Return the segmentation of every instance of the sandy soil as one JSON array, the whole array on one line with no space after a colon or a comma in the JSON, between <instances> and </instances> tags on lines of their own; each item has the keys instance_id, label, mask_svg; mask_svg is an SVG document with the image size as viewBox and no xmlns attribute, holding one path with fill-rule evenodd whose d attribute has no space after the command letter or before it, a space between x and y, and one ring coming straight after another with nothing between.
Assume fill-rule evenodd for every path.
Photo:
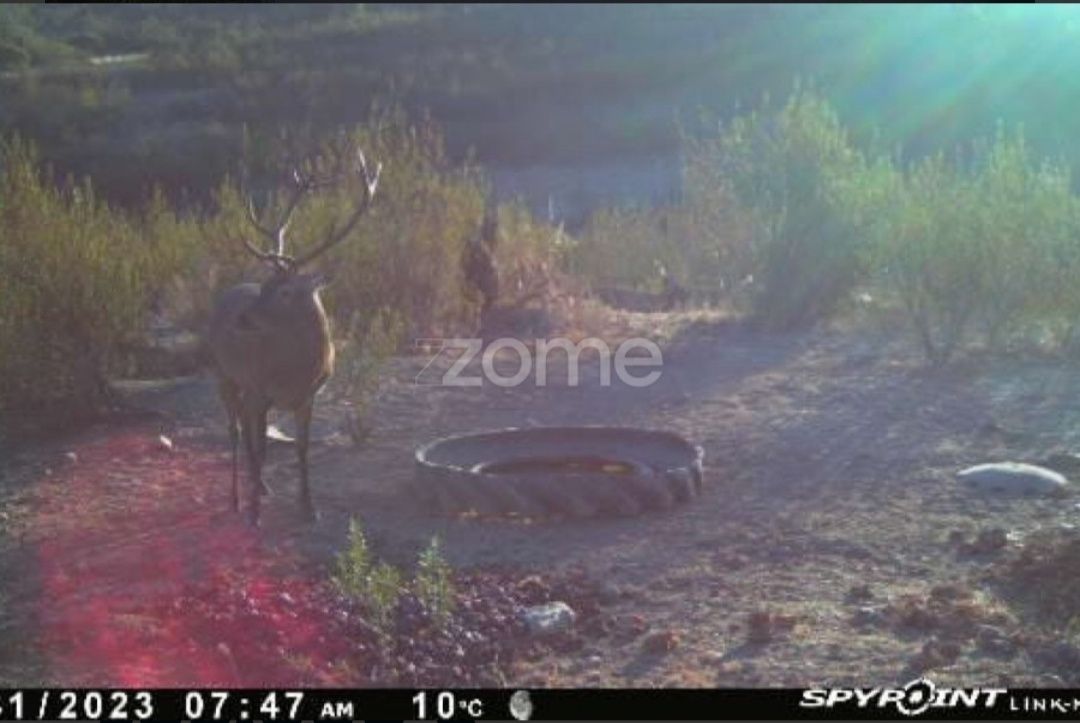
<instances>
[{"instance_id":1,"label":"sandy soil","mask_svg":"<svg viewBox=\"0 0 1080 723\"><path fill-rule=\"evenodd\" d=\"M507 672L507 685L710 686L904 683L920 671L944 685L995 683L1046 685L1080 682L1050 647L1059 636L1047 622L1017 603L993 577L1031 534L1076 523L1078 498L981 498L955 481L954 472L971 464L1008 459L1032 461L1078 446L1080 373L1063 362L1032 358L961 362L944 371L927 371L897 335L839 330L767 335L715 320L688 324L666 345L662 378L652 387L600 386L592 364L579 387L567 387L553 371L548 386L458 388L415 383L427 358L396 359L375 407L373 437L360 449L333 435L312 452L314 492L324 518L315 528L305 523L295 498L296 475L290 447L272 444L268 481L275 490L256 533L228 510L228 460L222 416L209 377L136 392L139 403L163 411L161 418L95 427L79 435L24 449L3 465L7 533L0 557L4 633L19 644L0 654L0 679L10 682L187 684L183 664L162 662L161 620L146 620L134 602L150 597L167 599L192 582L240 572L273 580L324 574L343 544L350 517L360 516L380 556L406 566L435 533L457 568L497 565L528 573L579 568L602 584L604 630L574 647L515 662ZM437 436L491 428L565 423L633 424L679 431L706 449L705 492L690 504L643 517L534 524L434 518L417 507L408 492L414 447ZM1010 533L1005 549L964 555L956 541L997 527ZM343 410L327 396L319 403L319 434L336 432ZM631 319L636 328L672 328L671 316L642 314ZM159 448L159 433L176 443L172 452Z\"/></svg>"}]
</instances>

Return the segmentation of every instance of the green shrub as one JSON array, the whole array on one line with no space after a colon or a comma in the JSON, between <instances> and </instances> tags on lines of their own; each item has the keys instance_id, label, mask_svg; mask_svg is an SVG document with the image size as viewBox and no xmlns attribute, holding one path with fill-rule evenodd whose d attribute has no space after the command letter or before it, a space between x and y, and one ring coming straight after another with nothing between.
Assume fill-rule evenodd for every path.
<instances>
[{"instance_id":1,"label":"green shrub","mask_svg":"<svg viewBox=\"0 0 1080 723\"><path fill-rule=\"evenodd\" d=\"M976 224L984 275L978 308L978 318L990 346L996 346L1022 320L1032 321L1038 316L1053 316L1053 307L1047 307L1044 289L1061 271L1068 271L1074 280L1077 270L1075 258L1061 253L1075 243L1075 201L1071 193L1069 169L1047 161L1036 163L1021 132L1008 134L1000 128L995 140L981 155L973 190L978 200L972 220ZM1054 287L1055 295L1067 290Z\"/></svg>"},{"instance_id":2,"label":"green shrub","mask_svg":"<svg viewBox=\"0 0 1080 723\"><path fill-rule=\"evenodd\" d=\"M749 286L751 317L770 329L803 327L832 315L864 273L863 239L854 209L860 207L859 196L868 192L863 183L868 165L863 155L853 147L835 112L825 100L812 91L797 87L784 106L776 112L757 112L732 120L712 143L701 144L698 149L719 166L739 206L750 216L750 260L753 283Z\"/></svg>"},{"instance_id":3,"label":"green shrub","mask_svg":"<svg viewBox=\"0 0 1080 723\"><path fill-rule=\"evenodd\" d=\"M881 221L890 225L880 262L883 278L895 291L916 331L926 357L933 363L943 363L949 359L960 343L976 310L984 273L979 257L976 227L971 221L976 202L971 182L940 154L911 166L893 199L892 212Z\"/></svg>"},{"instance_id":4,"label":"green shrub","mask_svg":"<svg viewBox=\"0 0 1080 723\"><path fill-rule=\"evenodd\" d=\"M1080 278L1080 245L1076 239L1078 209L1067 170L1050 162L1035 163L1020 132L1010 135L1001 130L991 143L976 143L967 164L938 155L911 165L891 193L892 202L880 214L876 229L882 241L877 262L880 278L897 295L916 331L926 358L937 365L952 358L972 330L980 327L989 346L997 346L1022 326L1030 331L1044 324L1057 325L1067 338L1073 327L1079 297L1073 289Z\"/></svg>"},{"instance_id":5,"label":"green shrub","mask_svg":"<svg viewBox=\"0 0 1080 723\"><path fill-rule=\"evenodd\" d=\"M433 537L428 547L422 551L419 557L413 584L415 594L438 625L444 625L455 607L455 593L452 581L452 570L442 554L438 538Z\"/></svg>"},{"instance_id":6,"label":"green shrub","mask_svg":"<svg viewBox=\"0 0 1080 723\"><path fill-rule=\"evenodd\" d=\"M0 407L45 409L63 405L69 417L92 411L110 398L105 375L122 361L122 349L140 333L148 300L149 280L161 277L174 259L159 258L142 240L135 224L97 198L89 181L56 183L39 165L35 150L15 137L0 145L0 372Z\"/></svg>"},{"instance_id":7,"label":"green shrub","mask_svg":"<svg viewBox=\"0 0 1080 723\"><path fill-rule=\"evenodd\" d=\"M243 238L260 242L246 218L246 199L237 181L227 177L214 192L212 205L202 212L178 213L158 191L135 212L124 213L100 201L88 181L56 183L29 145L16 138L3 143L0 178L0 407L98 407L108 398L107 376L128 372L129 351L140 343L149 311L157 312L190 329L203 329L218 290L239 281L265 278L266 270L243 249ZM355 392L366 394L358 380L401 338L446 334L472 325L477 303L467 295L460 259L467 240L478 232L483 208L483 182L472 169L453 169L444 154L441 136L430 120L412 124L400 111L376 109L368 122L343 135L384 170L374 204L349 237L313 265L333 270L334 282L324 296L336 329L378 333L379 354L345 361ZM556 261L558 236L551 227L533 221L520 205L509 204L500 209L503 231L497 254L510 274L525 275L536 265ZM318 243L353 210L361 180L351 179L312 195L299 209L290 228L288 253L298 254ZM337 167L344 144L340 132L302 143L280 138L267 139L253 151L257 165L278 170L278 179L301 157L309 170L326 173ZM282 210L285 193L271 194L269 215Z\"/></svg>"},{"instance_id":8,"label":"green shrub","mask_svg":"<svg viewBox=\"0 0 1080 723\"><path fill-rule=\"evenodd\" d=\"M354 442L359 445L370 435L372 428L368 418L370 405L378 388L382 369L398 348L403 338L404 322L401 314L382 307L370 320L365 321L358 312L354 313L349 325L338 367L341 380L340 395L348 405L349 430Z\"/></svg>"},{"instance_id":9,"label":"green shrub","mask_svg":"<svg viewBox=\"0 0 1080 723\"><path fill-rule=\"evenodd\" d=\"M368 578L373 566L373 558L360 523L356 518L350 519L346 550L337 556L336 571L332 578L333 583L344 595L355 600L363 600L366 594Z\"/></svg>"},{"instance_id":10,"label":"green shrub","mask_svg":"<svg viewBox=\"0 0 1080 723\"><path fill-rule=\"evenodd\" d=\"M600 210L592 214L580 236L580 240L571 257L570 268L573 272L584 275L599 286L618 286L637 287L645 285L656 274L655 263L659 253L654 224L649 219L650 214L647 210L610 208Z\"/></svg>"},{"instance_id":11,"label":"green shrub","mask_svg":"<svg viewBox=\"0 0 1080 723\"><path fill-rule=\"evenodd\" d=\"M336 573L331 580L343 594L364 606L371 617L372 624L380 631L387 632L392 621L392 617L403 589L401 583L401 574L394 567L382 562L376 562L358 520L351 519L346 550L338 556Z\"/></svg>"}]
</instances>

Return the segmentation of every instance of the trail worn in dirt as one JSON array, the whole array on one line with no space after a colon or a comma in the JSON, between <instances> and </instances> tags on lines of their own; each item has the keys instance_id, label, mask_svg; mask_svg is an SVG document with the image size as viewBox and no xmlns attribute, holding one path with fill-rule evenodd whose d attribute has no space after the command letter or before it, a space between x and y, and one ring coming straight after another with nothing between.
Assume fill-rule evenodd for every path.
<instances>
[{"instance_id":1,"label":"trail worn in dirt","mask_svg":"<svg viewBox=\"0 0 1080 723\"><path fill-rule=\"evenodd\" d=\"M925 370L902 343L849 332L764 335L724 323L691 325L666 348L661 380L647 388L599 384L595 358L574 388L554 368L542 389L531 377L518 387L449 387L415 382L427 359L399 359L377 401L372 438L359 450L334 435L312 453L313 491L324 518L313 528L302 519L292 449L274 445L266 478L277 494L264 505L264 526L256 533L228 510L228 460L223 419L208 377L138 396L166 412L160 421L105 428L24 452L5 469L11 520L8 547L0 552L5 626L41 663L35 667L0 653L0 676L14 683L186 685L206 679L182 628L140 615L148 598L166 601L192 583L245 574L268 585L324 573L345 540L349 518L360 517L379 555L407 567L436 533L452 565L461 568L494 565L530 572L576 567L603 582L604 625L575 648L515 662L506 685L695 686L904 683L919 672L944 685L998 682L1050 685L1080 681L1058 658L1046 653L1056 634L1005 598L985 574L1014 552L1026 534L1076 523L1076 497L1008 499L976 496L953 478L958 469L989 460L1036 461L1079 444L1080 373L1062 363L1038 360L959 364L943 373ZM580 520L546 524L438 519L425 514L408 493L415 447L437 436L501 427L552 424L628 424L678 431L707 450L703 496L667 512L631 519ZM312 645L321 632L283 625L282 647ZM343 410L322 398L317 409L323 434L336 431ZM999 528L1008 533L1002 548L963 547L980 532ZM215 670L240 656L218 649ZM173 635L179 654L170 657L159 643ZM176 444L169 452L156 441L163 432Z\"/></svg>"}]
</instances>

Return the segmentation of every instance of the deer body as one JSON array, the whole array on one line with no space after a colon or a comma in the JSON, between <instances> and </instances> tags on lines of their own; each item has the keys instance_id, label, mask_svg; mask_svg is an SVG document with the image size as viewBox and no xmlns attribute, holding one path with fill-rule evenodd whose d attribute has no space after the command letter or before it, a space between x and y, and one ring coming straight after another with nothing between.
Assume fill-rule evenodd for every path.
<instances>
[{"instance_id":1,"label":"deer body","mask_svg":"<svg viewBox=\"0 0 1080 723\"><path fill-rule=\"evenodd\" d=\"M219 392L227 413L232 454L232 504L235 511L240 510L238 446L242 438L252 489L250 519L257 526L260 513L260 497L269 491L262 479L262 467L265 460L267 416L271 408L292 412L296 422L296 446L300 472L300 499L311 519L318 517L310 493L307 455L314 398L333 372L334 352L329 321L318 295L327 280L319 273L301 273L301 267L346 237L367 208L375 192L380 168L371 179L361 154L360 165L366 190L364 200L341 230L332 230L327 240L297 260L284 254L284 238L290 216L302 196L317 185L294 171L297 190L283 223L273 232L258 225L251 210L251 220L261 232L277 240L276 252L262 252L245 240L247 249L274 268L271 276L261 284L245 283L228 288L218 299L211 316L207 338L219 384Z\"/></svg>"}]
</instances>

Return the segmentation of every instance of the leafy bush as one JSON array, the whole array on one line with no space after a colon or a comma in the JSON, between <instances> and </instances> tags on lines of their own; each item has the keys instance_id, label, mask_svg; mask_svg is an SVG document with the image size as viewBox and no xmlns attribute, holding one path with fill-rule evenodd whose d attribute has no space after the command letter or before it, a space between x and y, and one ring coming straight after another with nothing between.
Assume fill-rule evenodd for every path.
<instances>
[{"instance_id":1,"label":"leafy bush","mask_svg":"<svg viewBox=\"0 0 1080 723\"><path fill-rule=\"evenodd\" d=\"M161 192L154 192L139 210L125 213L100 201L88 181L56 183L30 146L15 137L0 148L0 296L0 405L4 408L97 408L108 398L107 376L127 372L129 351L140 343L149 311L189 328L202 329L220 288L265 272L243 248L242 238L254 239L239 182L227 177L214 192L212 206L204 211L177 212ZM445 158L440 134L430 121L412 123L399 111L375 111L371 120L346 134L347 140L385 167L371 211L343 242L316 263L334 270L334 282L324 295L336 328L369 335L367 348L378 353L344 360L351 390L362 397L371 391L360 380L405 336L438 335L471 324L477 303L466 295L460 259L465 243L479 228L483 206L483 182L472 169L454 170ZM308 198L290 226L289 253L297 254L319 242L352 211L361 180L356 178ZM520 275L528 272L532 261L553 259L554 229L533 221L523 209L511 203L500 210L505 230L498 252L507 268ZM306 155L308 168L328 173L345 144L339 133L302 145L269 141L254 153L256 162L280 173ZM282 211L285 195L271 194L269 214Z\"/></svg>"},{"instance_id":2,"label":"leafy bush","mask_svg":"<svg viewBox=\"0 0 1080 723\"><path fill-rule=\"evenodd\" d=\"M383 307L368 321L366 331L361 314L355 312L349 325L344 347L340 355L341 396L349 406L349 430L354 442L359 445L370 435L372 428L367 419L369 407L379 384L379 375L387 361L399 347L403 336L404 321L401 315Z\"/></svg>"},{"instance_id":3,"label":"leafy bush","mask_svg":"<svg viewBox=\"0 0 1080 723\"><path fill-rule=\"evenodd\" d=\"M656 274L656 262L660 254L655 225L652 221L648 209L600 209L591 216L571 257L570 266L571 270L587 277L600 286L618 286L639 287L647 284Z\"/></svg>"},{"instance_id":4,"label":"leafy bush","mask_svg":"<svg viewBox=\"0 0 1080 723\"><path fill-rule=\"evenodd\" d=\"M749 263L753 281L749 301L753 319L769 328L798 328L829 317L861 278L865 267L860 223L855 210L862 205L860 195L872 192L866 187L868 165L863 155L853 147L833 108L813 91L797 87L784 106L776 112L769 112L767 102L762 111L735 118L715 138L698 140L689 152L700 157L696 162L714 165L751 224Z\"/></svg>"},{"instance_id":5,"label":"leafy bush","mask_svg":"<svg viewBox=\"0 0 1080 723\"><path fill-rule=\"evenodd\" d=\"M963 337L976 309L983 273L978 257L978 238L971 220L976 201L971 182L939 154L911 166L893 201L892 212L885 222L891 224L881 266L884 278L896 291L916 331L925 354L932 363L943 363L949 359Z\"/></svg>"},{"instance_id":6,"label":"leafy bush","mask_svg":"<svg viewBox=\"0 0 1080 723\"><path fill-rule=\"evenodd\" d=\"M968 164L940 154L911 165L891 192L892 203L880 214L877 229L883 241L877 262L882 280L896 293L916 331L925 354L931 363L942 364L952 357L975 325L981 326L989 346L998 345L1022 320L1030 330L1039 322L1058 323L1070 335L1078 309L1075 285L1080 279L1080 248L1076 239L1078 212L1067 169L1048 162L1035 164L1021 134L1000 131L991 143L976 143Z\"/></svg>"},{"instance_id":7,"label":"leafy bush","mask_svg":"<svg viewBox=\"0 0 1080 723\"><path fill-rule=\"evenodd\" d=\"M456 602L452 580L452 570L442 554L438 538L433 537L428 547L420 554L414 579L413 588L416 595L437 624L441 625L446 622L454 608Z\"/></svg>"},{"instance_id":8,"label":"leafy bush","mask_svg":"<svg viewBox=\"0 0 1080 723\"><path fill-rule=\"evenodd\" d=\"M0 147L0 300L0 408L54 408L62 405L68 418L92 411L109 398L105 375L123 361L124 346L133 341L141 330L152 284L174 270L179 258L157 256L153 244L145 244L133 221L98 200L89 182L69 179L58 185L40 166L33 148L15 137Z\"/></svg>"},{"instance_id":9,"label":"leafy bush","mask_svg":"<svg viewBox=\"0 0 1080 723\"><path fill-rule=\"evenodd\" d=\"M402 595L410 593L416 596L437 625L444 625L455 607L456 602L451 569L442 555L437 538L433 538L428 547L420 553L411 589L405 586L401 571L386 562L376 562L359 522L354 518L350 523L346 550L338 555L333 582L342 593L365 607L375 628L383 634L389 634Z\"/></svg>"},{"instance_id":10,"label":"leafy bush","mask_svg":"<svg viewBox=\"0 0 1080 723\"><path fill-rule=\"evenodd\" d=\"M1071 181L1068 169L1048 161L1036 163L1022 133L1018 131L1010 135L1000 128L994 142L982 152L973 191L978 200L973 217L981 247L980 260L984 268L978 315L989 345L996 346L1021 319L1034 320L1036 310L1042 315L1052 315L1053 306L1047 307L1044 291L1048 282L1062 271L1070 271L1070 286L1077 273L1076 258L1071 254L1062 254L1075 245L1075 200L1071 193ZM1066 290L1053 288L1055 294ZM1074 306L1067 313L1078 310Z\"/></svg>"},{"instance_id":11,"label":"leafy bush","mask_svg":"<svg viewBox=\"0 0 1080 723\"><path fill-rule=\"evenodd\" d=\"M367 582L374 563L371 552L359 521L354 518L350 520L346 549L343 553L339 554L336 561L336 571L332 579L334 583L343 594L353 599L360 600L364 598L367 588Z\"/></svg>"}]
</instances>

